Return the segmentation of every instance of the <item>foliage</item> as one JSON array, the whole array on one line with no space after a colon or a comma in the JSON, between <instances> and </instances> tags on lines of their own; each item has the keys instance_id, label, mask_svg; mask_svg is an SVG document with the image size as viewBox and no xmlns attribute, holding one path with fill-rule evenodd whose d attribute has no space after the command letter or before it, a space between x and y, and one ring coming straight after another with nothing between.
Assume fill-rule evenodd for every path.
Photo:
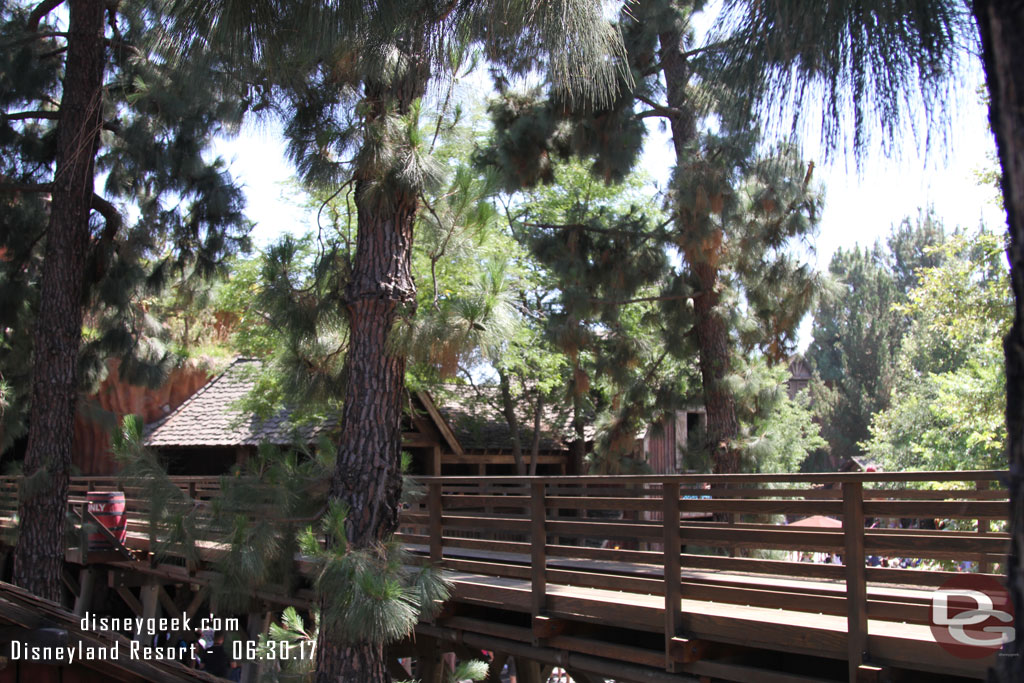
<instances>
[{"instance_id":1,"label":"foliage","mask_svg":"<svg viewBox=\"0 0 1024 683\"><path fill-rule=\"evenodd\" d=\"M897 372L897 361L904 338L910 326L910 318L903 307L920 270L936 266L943 259L940 252L932 248L945 240L941 225L931 212L922 212L915 221L906 219L893 228L885 248L878 242L871 249L855 247L851 250L837 250L830 263L829 272L835 283L829 295L821 299L814 313L812 340L806 356L816 375L811 390L815 411L821 418L823 435L829 445L831 470L845 459L860 454L858 444L867 438L872 415L888 407Z\"/></svg>"},{"instance_id":2,"label":"foliage","mask_svg":"<svg viewBox=\"0 0 1024 683\"><path fill-rule=\"evenodd\" d=\"M739 122L759 116L780 127L821 118L821 137L829 149L848 148L861 159L875 143L888 151L893 142L909 132L926 143L949 122L948 109L951 88L976 34L966 4L941 0L898 0L820 3L815 0L775 0L771 1L725 0L722 19L710 37L709 63L738 95L735 116ZM877 130L881 139L871 137Z\"/></svg>"},{"instance_id":3,"label":"foliage","mask_svg":"<svg viewBox=\"0 0 1024 683\"><path fill-rule=\"evenodd\" d=\"M743 471L773 473L797 472L808 456L827 445L821 436L811 408L809 392L805 391L793 397L788 396L787 381L789 377L788 367L781 365L770 366L761 357L748 360L737 360L739 366L729 378L730 390L737 399L737 410L741 422L740 445L744 462Z\"/></svg>"},{"instance_id":4,"label":"foliage","mask_svg":"<svg viewBox=\"0 0 1024 683\"><path fill-rule=\"evenodd\" d=\"M214 587L222 609L246 611L259 587L275 586L289 591L299 584L294 558L300 552L319 568L313 582L320 593L332 596L323 619L352 639L386 643L408 635L422 613L428 615L447 599L449 585L441 575L409 558L396 540L371 548L353 548L346 538L344 505L327 499L327 483L333 471L335 451L329 440L323 439L314 451L263 446L244 468L221 478L219 495L204 505L195 505L167 475L153 454L142 446L141 426L135 416L127 416L113 441L126 485L139 488L150 503L146 515L153 550L159 557L169 553L196 561L196 540L205 538L224 544L228 551L216 562L217 577Z\"/></svg>"},{"instance_id":5,"label":"foliage","mask_svg":"<svg viewBox=\"0 0 1024 683\"><path fill-rule=\"evenodd\" d=\"M232 133L245 107L242 95L222 78L222 61L209 52L199 52L189 64L175 64L161 28L164 17L159 2L122 3L109 12L107 72L103 94L104 129L96 159L99 190L92 204L97 211L90 223L85 285L86 312L78 365L80 389L88 393L106 376L108 357L120 358L120 377L135 384L158 384L177 360L165 329L150 307L157 295L171 291L180 304L201 296L209 278L223 271L225 257L246 246L247 223L242 216L243 197L221 161L207 154L213 137ZM47 197L37 189L50 180L57 151L56 128L67 40L58 14L44 15L36 31L28 26L29 5L7 1L0 8L0 163L0 331L0 372L10 388L10 409L3 412L3 448L24 432L30 394L33 321L39 310L38 290L49 213Z\"/></svg>"},{"instance_id":6,"label":"foliage","mask_svg":"<svg viewBox=\"0 0 1024 683\"><path fill-rule=\"evenodd\" d=\"M1004 461L1007 440L1005 422L1005 377L1001 341L1012 321L1012 304L1003 256L1003 238L983 230L974 235L955 234L941 248L942 264L921 270L919 283L901 309L913 320L900 352L897 376L890 407L875 414L871 424L870 437L863 445L868 455L890 470L921 469L957 470L1001 467Z\"/></svg>"},{"instance_id":7,"label":"foliage","mask_svg":"<svg viewBox=\"0 0 1024 683\"><path fill-rule=\"evenodd\" d=\"M271 666L265 666L261 674L261 680L271 683L286 683L292 681L304 682L312 679L315 649L319 632L320 613L314 610L312 615L313 623L308 630L303 619L294 607L288 605L281 614L281 624L272 621L269 627L269 633L259 635L259 652L261 657L281 659L273 656L281 651L281 644L286 643L291 656L284 659L279 671L272 670ZM304 656L295 656L296 649Z\"/></svg>"}]
</instances>

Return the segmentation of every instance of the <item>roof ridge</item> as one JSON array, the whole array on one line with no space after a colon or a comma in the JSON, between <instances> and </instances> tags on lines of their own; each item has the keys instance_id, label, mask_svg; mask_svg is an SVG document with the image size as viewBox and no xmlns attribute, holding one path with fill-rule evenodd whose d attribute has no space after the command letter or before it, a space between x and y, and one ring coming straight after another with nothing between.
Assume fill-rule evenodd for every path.
<instances>
[{"instance_id":1,"label":"roof ridge","mask_svg":"<svg viewBox=\"0 0 1024 683\"><path fill-rule=\"evenodd\" d=\"M144 431L144 439L150 436L172 418L182 412L192 403L200 398L206 393L215 385L224 378L227 373L239 363L256 362L262 362L258 359L254 358L237 357L219 373L200 387L176 408L156 421L145 426Z\"/></svg>"}]
</instances>

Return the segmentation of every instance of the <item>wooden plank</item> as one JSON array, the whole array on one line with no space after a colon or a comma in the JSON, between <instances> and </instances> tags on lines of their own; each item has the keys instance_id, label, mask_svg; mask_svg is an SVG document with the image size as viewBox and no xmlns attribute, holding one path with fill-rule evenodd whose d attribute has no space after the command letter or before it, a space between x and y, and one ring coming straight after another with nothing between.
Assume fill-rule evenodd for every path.
<instances>
[{"instance_id":1,"label":"wooden plank","mask_svg":"<svg viewBox=\"0 0 1024 683\"><path fill-rule=\"evenodd\" d=\"M497 529L507 531L514 531L529 532L531 528L530 520L505 517L491 517L464 515L450 515L444 514L441 521L445 527L452 529L468 529L472 530L487 529Z\"/></svg>"},{"instance_id":2,"label":"wooden plank","mask_svg":"<svg viewBox=\"0 0 1024 683\"><path fill-rule=\"evenodd\" d=\"M416 395L421 401L438 430L444 438L452 452L457 455L463 455L464 451L462 446L441 414L429 394L424 391L417 391Z\"/></svg>"},{"instance_id":3,"label":"wooden plank","mask_svg":"<svg viewBox=\"0 0 1024 683\"><path fill-rule=\"evenodd\" d=\"M681 484L693 482L700 484L712 481L725 484L742 483L785 483L830 484L848 482L875 483L940 482L975 482L980 480L997 481L1006 480L1007 470L965 470L961 471L919 471L897 472L847 473L748 474L720 474L716 475L696 474L664 475L575 475L560 477L532 477L506 476L489 478L492 484L506 483L513 484L536 480L554 484L600 485L616 482L620 486L663 482L667 480L675 480ZM441 478L448 484L478 484L479 480L474 476L450 476Z\"/></svg>"},{"instance_id":4,"label":"wooden plank","mask_svg":"<svg viewBox=\"0 0 1024 683\"><path fill-rule=\"evenodd\" d=\"M624 538L628 539L643 538L660 539L662 535L660 524L652 523L607 522L603 521L551 521L548 527L551 533L561 536L575 536L601 539L616 538Z\"/></svg>"},{"instance_id":5,"label":"wooden plank","mask_svg":"<svg viewBox=\"0 0 1024 683\"><path fill-rule=\"evenodd\" d=\"M913 501L885 500L887 501L864 502L864 515L870 517L929 518L969 518L1006 519L1009 513L1009 503L1001 501ZM899 492L895 492L894 498L898 497Z\"/></svg>"},{"instance_id":6,"label":"wooden plank","mask_svg":"<svg viewBox=\"0 0 1024 683\"><path fill-rule=\"evenodd\" d=\"M860 665L864 663L867 646L867 627L865 557L864 516L863 485L859 482L847 482L842 485L843 495L843 529L845 536L845 551L844 556L846 571L847 637L848 670L850 683L856 683Z\"/></svg>"}]
</instances>

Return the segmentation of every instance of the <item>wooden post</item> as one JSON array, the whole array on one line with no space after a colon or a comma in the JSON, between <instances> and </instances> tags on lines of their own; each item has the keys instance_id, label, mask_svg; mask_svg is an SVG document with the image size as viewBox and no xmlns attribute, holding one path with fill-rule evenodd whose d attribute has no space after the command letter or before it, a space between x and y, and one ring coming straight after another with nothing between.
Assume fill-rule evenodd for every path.
<instances>
[{"instance_id":1,"label":"wooden post","mask_svg":"<svg viewBox=\"0 0 1024 683\"><path fill-rule=\"evenodd\" d=\"M433 476L442 476L442 450L440 446L434 446L431 451L430 470L430 474Z\"/></svg>"},{"instance_id":2,"label":"wooden post","mask_svg":"<svg viewBox=\"0 0 1024 683\"><path fill-rule=\"evenodd\" d=\"M269 619L265 619L263 613L257 612L252 612L247 615L247 632L246 637L250 642L254 642L258 641L260 635L266 631L269 624ZM260 670L260 664L259 660L254 660L242 662L241 683L255 683L259 680Z\"/></svg>"},{"instance_id":3,"label":"wooden post","mask_svg":"<svg viewBox=\"0 0 1024 683\"><path fill-rule=\"evenodd\" d=\"M531 561L532 605L532 616L535 618L541 614L545 608L546 580L546 529L545 486L544 481L531 481L530 512ZM540 646L540 639L534 638L534 646Z\"/></svg>"},{"instance_id":4,"label":"wooden post","mask_svg":"<svg viewBox=\"0 0 1024 683\"><path fill-rule=\"evenodd\" d=\"M443 558L443 545L442 536L443 532L442 519L442 491L440 482L432 481L428 483L428 532L429 538L430 560L433 565L439 565Z\"/></svg>"},{"instance_id":5,"label":"wooden post","mask_svg":"<svg viewBox=\"0 0 1024 683\"><path fill-rule=\"evenodd\" d=\"M858 671L865 658L867 646L867 630L864 515L863 508L863 484L859 482L844 482L842 486L843 500L843 526L845 546L846 594L848 621L848 670L850 683L857 682Z\"/></svg>"},{"instance_id":6,"label":"wooden post","mask_svg":"<svg viewBox=\"0 0 1024 683\"><path fill-rule=\"evenodd\" d=\"M541 665L538 661L517 656L514 657L516 670L517 683L543 683L545 679L541 677Z\"/></svg>"},{"instance_id":7,"label":"wooden post","mask_svg":"<svg viewBox=\"0 0 1024 683\"><path fill-rule=\"evenodd\" d=\"M670 646L674 638L678 636L682 618L681 606L680 513L679 483L666 481L662 485L662 509L665 597L664 633L665 639L665 666L668 671L676 671L677 664L671 655Z\"/></svg>"},{"instance_id":8,"label":"wooden post","mask_svg":"<svg viewBox=\"0 0 1024 683\"><path fill-rule=\"evenodd\" d=\"M145 646L152 646L152 640L155 633L152 629L146 628L145 624L152 624L154 620L158 618L160 610L159 597L159 586L155 580L151 580L140 588L140 594L142 610L143 626L135 635L133 639L137 642L141 643Z\"/></svg>"},{"instance_id":9,"label":"wooden post","mask_svg":"<svg viewBox=\"0 0 1024 683\"><path fill-rule=\"evenodd\" d=\"M95 586L95 570L89 567L84 567L80 572L80 576L79 580L80 586L80 591L75 603L73 611L76 616L84 616L87 611L89 611Z\"/></svg>"},{"instance_id":10,"label":"wooden post","mask_svg":"<svg viewBox=\"0 0 1024 683\"><path fill-rule=\"evenodd\" d=\"M984 536L990 532L990 520L978 518L978 534ZM978 571L981 573L989 573L991 569L990 564L984 555L980 555L978 563ZM989 489L989 481L980 480L976 482L976 487L978 491L984 491Z\"/></svg>"}]
</instances>

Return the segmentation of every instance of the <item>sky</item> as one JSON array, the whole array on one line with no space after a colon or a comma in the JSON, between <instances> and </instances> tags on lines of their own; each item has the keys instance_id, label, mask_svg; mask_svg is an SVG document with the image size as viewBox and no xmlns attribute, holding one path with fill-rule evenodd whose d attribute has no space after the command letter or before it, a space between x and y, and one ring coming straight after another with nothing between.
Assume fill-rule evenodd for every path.
<instances>
[{"instance_id":1,"label":"sky","mask_svg":"<svg viewBox=\"0 0 1024 683\"><path fill-rule=\"evenodd\" d=\"M840 155L828 160L811 137L804 144L804 158L815 161L815 179L824 185L825 205L810 258L819 270L825 270L835 249L869 245L889 234L892 225L931 206L949 231L957 226L973 229L983 222L992 230L1003 230L1006 218L994 201L996 194L992 188L979 186L974 173L993 165L994 142L987 126L987 110L976 92L982 82L980 65L971 63L961 72L957 98L950 102L951 123L946 142L923 153L909 133L902 139L896 158L886 158L880 151L869 153L858 168L853 159ZM257 224L252 235L257 246L264 247L285 232L300 234L316 229L316 214L301 207L302 194L289 184L293 171L284 154L284 144L279 125L265 121L247 125L235 139L219 141L215 151L229 161L231 171L245 186L249 217ZM668 133L651 126L642 161L643 168L662 188L666 184L674 159ZM810 319L802 324L799 347L802 351L810 341Z\"/></svg>"}]
</instances>

